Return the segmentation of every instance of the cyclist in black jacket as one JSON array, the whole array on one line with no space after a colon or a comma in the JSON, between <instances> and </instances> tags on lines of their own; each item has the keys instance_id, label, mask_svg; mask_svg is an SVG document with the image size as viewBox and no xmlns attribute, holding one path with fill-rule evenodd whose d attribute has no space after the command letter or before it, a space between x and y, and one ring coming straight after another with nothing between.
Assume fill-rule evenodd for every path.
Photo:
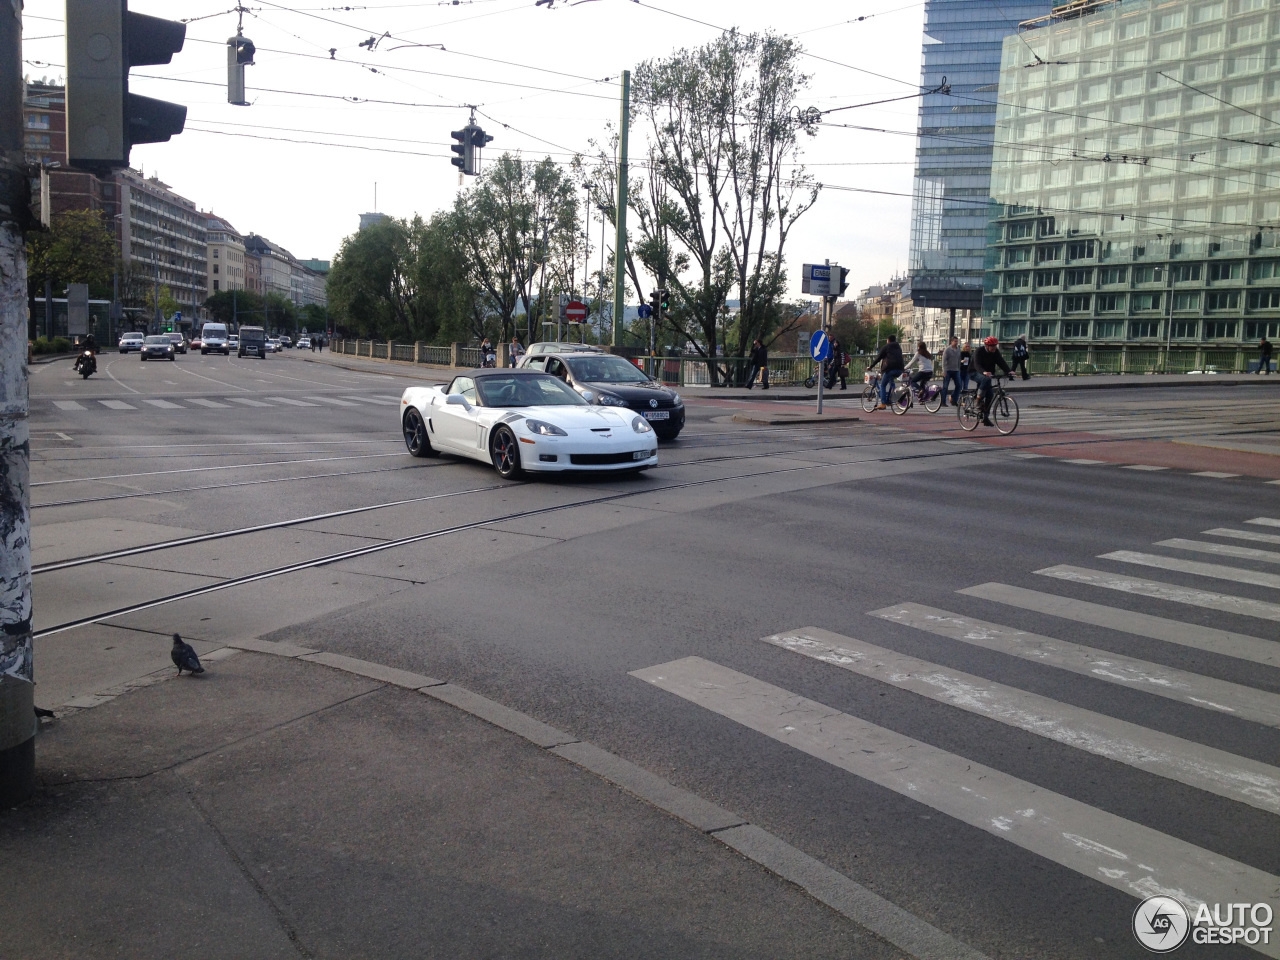
<instances>
[{"instance_id":1,"label":"cyclist in black jacket","mask_svg":"<svg viewBox=\"0 0 1280 960\"><path fill-rule=\"evenodd\" d=\"M882 374L879 387L880 401L877 410L887 409L889 392L892 390L894 383L904 370L905 365L901 347L897 342L895 335L890 334L887 342L878 353L874 362L880 362Z\"/></svg>"},{"instance_id":2,"label":"cyclist in black jacket","mask_svg":"<svg viewBox=\"0 0 1280 960\"><path fill-rule=\"evenodd\" d=\"M1003 369L1006 376L1012 376L1010 368L1000 352L998 339L992 335L983 340L983 344L974 354L974 365L977 371L977 382L981 403L982 423L987 426L994 426L989 416L989 408L993 393L992 377L995 373L997 366Z\"/></svg>"}]
</instances>

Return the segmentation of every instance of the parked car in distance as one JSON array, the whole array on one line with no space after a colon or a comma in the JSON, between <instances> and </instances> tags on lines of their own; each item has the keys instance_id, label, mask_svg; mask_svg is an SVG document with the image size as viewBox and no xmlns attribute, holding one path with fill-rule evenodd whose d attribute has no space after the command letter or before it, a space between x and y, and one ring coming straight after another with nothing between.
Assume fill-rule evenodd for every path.
<instances>
[{"instance_id":1,"label":"parked car in distance","mask_svg":"<svg viewBox=\"0 0 1280 960\"><path fill-rule=\"evenodd\" d=\"M197 335L192 337L189 345L190 349L199 350L202 346L202 342L199 336Z\"/></svg>"},{"instance_id":2,"label":"parked car in distance","mask_svg":"<svg viewBox=\"0 0 1280 960\"><path fill-rule=\"evenodd\" d=\"M140 358L143 362L150 358L167 359L172 361L176 359L176 350L173 342L167 334L146 336L140 350Z\"/></svg>"},{"instance_id":3,"label":"parked car in distance","mask_svg":"<svg viewBox=\"0 0 1280 960\"><path fill-rule=\"evenodd\" d=\"M239 333L234 334L229 334L228 340L229 348L233 351L238 350L239 344Z\"/></svg>"},{"instance_id":4,"label":"parked car in distance","mask_svg":"<svg viewBox=\"0 0 1280 960\"><path fill-rule=\"evenodd\" d=\"M578 343L565 343L546 341L535 343L527 347L525 357L543 355L553 353L582 352L603 352L598 346Z\"/></svg>"},{"instance_id":5,"label":"parked car in distance","mask_svg":"<svg viewBox=\"0 0 1280 960\"><path fill-rule=\"evenodd\" d=\"M237 355L241 357L252 355L265 359L267 352L266 337L264 328L257 326L242 326L239 333Z\"/></svg>"},{"instance_id":6,"label":"parked car in distance","mask_svg":"<svg viewBox=\"0 0 1280 960\"><path fill-rule=\"evenodd\" d=\"M303 336L297 342L297 349L311 349L311 338Z\"/></svg>"},{"instance_id":7,"label":"parked car in distance","mask_svg":"<svg viewBox=\"0 0 1280 960\"><path fill-rule=\"evenodd\" d=\"M274 353L280 352L283 348L281 343L278 337L267 338L266 345L267 352Z\"/></svg>"},{"instance_id":8,"label":"parked car in distance","mask_svg":"<svg viewBox=\"0 0 1280 960\"><path fill-rule=\"evenodd\" d=\"M292 348L293 344L292 339L287 335L281 335L279 339L283 347L288 348Z\"/></svg>"},{"instance_id":9,"label":"parked car in distance","mask_svg":"<svg viewBox=\"0 0 1280 960\"><path fill-rule=\"evenodd\" d=\"M126 332L121 335L119 339L119 353L124 354L132 350L141 350L144 340L144 335L140 332Z\"/></svg>"},{"instance_id":10,"label":"parked car in distance","mask_svg":"<svg viewBox=\"0 0 1280 960\"><path fill-rule=\"evenodd\" d=\"M546 372L564 381L590 403L596 405L628 408L648 420L660 440L675 440L685 424L685 409L682 399L677 392L653 380L631 362L622 357L598 351L571 351L571 352L525 356L519 368Z\"/></svg>"},{"instance_id":11,"label":"parked car in distance","mask_svg":"<svg viewBox=\"0 0 1280 960\"><path fill-rule=\"evenodd\" d=\"M167 335L173 343L177 353L185 355L188 351L188 345L184 336L178 332L174 332Z\"/></svg>"},{"instance_id":12,"label":"parked car in distance","mask_svg":"<svg viewBox=\"0 0 1280 960\"><path fill-rule=\"evenodd\" d=\"M231 349L226 325L221 323L205 323L201 331L201 352L203 356L211 352L219 352L225 355L229 356Z\"/></svg>"}]
</instances>

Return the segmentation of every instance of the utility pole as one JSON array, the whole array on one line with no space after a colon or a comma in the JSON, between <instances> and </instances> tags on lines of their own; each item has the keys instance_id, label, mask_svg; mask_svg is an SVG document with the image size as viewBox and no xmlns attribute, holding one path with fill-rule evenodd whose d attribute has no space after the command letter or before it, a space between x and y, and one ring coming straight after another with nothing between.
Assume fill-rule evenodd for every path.
<instances>
[{"instance_id":1,"label":"utility pole","mask_svg":"<svg viewBox=\"0 0 1280 960\"><path fill-rule=\"evenodd\" d=\"M627 234L626 223L626 214L628 202L628 155L630 70L623 70L622 75L618 179L614 265L614 302L611 344L616 347L620 345L624 310L624 277Z\"/></svg>"},{"instance_id":2,"label":"utility pole","mask_svg":"<svg viewBox=\"0 0 1280 960\"><path fill-rule=\"evenodd\" d=\"M32 225L29 181L25 170L22 134L23 80L21 70L22 3L18 0L0 9L0 65L0 111L0 808L27 800L35 789L35 736L32 578L30 544L28 382L26 359L26 302L27 270L24 231Z\"/></svg>"}]
</instances>

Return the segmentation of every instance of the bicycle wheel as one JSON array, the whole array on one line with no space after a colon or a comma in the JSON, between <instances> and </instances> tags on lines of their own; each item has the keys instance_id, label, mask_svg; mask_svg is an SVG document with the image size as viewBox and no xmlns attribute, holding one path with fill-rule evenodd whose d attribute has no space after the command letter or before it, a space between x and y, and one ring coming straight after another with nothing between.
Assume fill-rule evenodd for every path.
<instances>
[{"instance_id":1,"label":"bicycle wheel","mask_svg":"<svg viewBox=\"0 0 1280 960\"><path fill-rule=\"evenodd\" d=\"M890 408L894 414L901 416L912 406L912 389L910 384L897 383L890 396Z\"/></svg>"},{"instance_id":2,"label":"bicycle wheel","mask_svg":"<svg viewBox=\"0 0 1280 960\"><path fill-rule=\"evenodd\" d=\"M816 379L814 376L810 376L805 379L804 384L806 388L812 389L816 384Z\"/></svg>"},{"instance_id":3,"label":"bicycle wheel","mask_svg":"<svg viewBox=\"0 0 1280 960\"><path fill-rule=\"evenodd\" d=\"M922 405L931 413L936 413L941 407L944 394L943 390L932 383L926 390L926 397ZM935 390L930 395L929 391L932 388Z\"/></svg>"},{"instance_id":4,"label":"bicycle wheel","mask_svg":"<svg viewBox=\"0 0 1280 960\"><path fill-rule=\"evenodd\" d=\"M961 428L968 432L974 431L980 421L976 394L967 393L962 396L957 409L957 414Z\"/></svg>"},{"instance_id":5,"label":"bicycle wheel","mask_svg":"<svg viewBox=\"0 0 1280 960\"><path fill-rule=\"evenodd\" d=\"M1018 404L1013 397L1006 394L999 397L992 403L991 417L999 433L1003 435L1012 434L1018 426L1020 415Z\"/></svg>"},{"instance_id":6,"label":"bicycle wheel","mask_svg":"<svg viewBox=\"0 0 1280 960\"><path fill-rule=\"evenodd\" d=\"M861 397L861 401L862 409L866 412L872 412L880 401L876 387L872 385L867 385L862 392Z\"/></svg>"}]
</instances>

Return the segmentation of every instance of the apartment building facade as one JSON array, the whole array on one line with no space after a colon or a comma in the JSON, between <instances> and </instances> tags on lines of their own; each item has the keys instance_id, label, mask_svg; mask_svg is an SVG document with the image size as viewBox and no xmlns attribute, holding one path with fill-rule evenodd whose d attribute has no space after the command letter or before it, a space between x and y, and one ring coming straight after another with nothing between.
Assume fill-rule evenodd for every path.
<instances>
[{"instance_id":1,"label":"apartment building facade","mask_svg":"<svg viewBox=\"0 0 1280 960\"><path fill-rule=\"evenodd\" d=\"M207 297L219 292L247 289L246 280L245 248L242 238L232 225L224 219L210 214L208 218L208 275Z\"/></svg>"}]
</instances>

